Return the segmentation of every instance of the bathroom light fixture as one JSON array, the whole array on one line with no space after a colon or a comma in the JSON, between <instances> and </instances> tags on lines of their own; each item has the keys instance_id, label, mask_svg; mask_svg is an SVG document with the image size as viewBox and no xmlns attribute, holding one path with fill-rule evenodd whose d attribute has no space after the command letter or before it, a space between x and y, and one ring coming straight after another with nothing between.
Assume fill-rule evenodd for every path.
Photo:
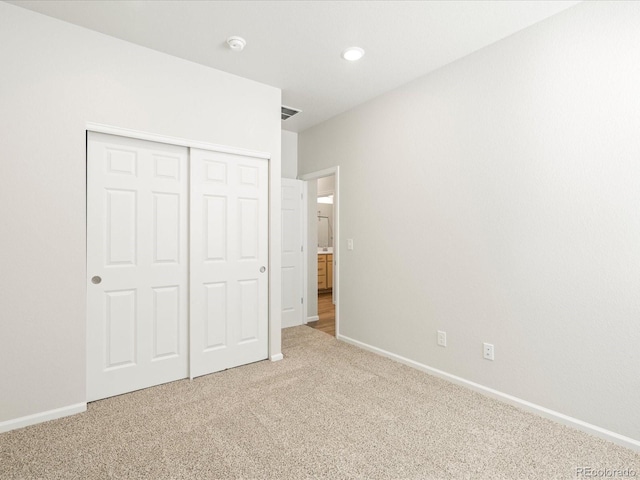
<instances>
[{"instance_id":1,"label":"bathroom light fixture","mask_svg":"<svg viewBox=\"0 0 640 480\"><path fill-rule=\"evenodd\" d=\"M246 45L246 40L241 37L237 36L230 36L232 37L228 37L226 41L231 50L239 52L243 50Z\"/></svg>"},{"instance_id":2,"label":"bathroom light fixture","mask_svg":"<svg viewBox=\"0 0 640 480\"><path fill-rule=\"evenodd\" d=\"M321 196L317 198L317 203L326 204L333 204L333 195L328 195L326 196Z\"/></svg>"},{"instance_id":3,"label":"bathroom light fixture","mask_svg":"<svg viewBox=\"0 0 640 480\"><path fill-rule=\"evenodd\" d=\"M359 47L349 47L342 52L342 58L349 61L356 61L363 57L365 53L364 49L363 49Z\"/></svg>"}]
</instances>

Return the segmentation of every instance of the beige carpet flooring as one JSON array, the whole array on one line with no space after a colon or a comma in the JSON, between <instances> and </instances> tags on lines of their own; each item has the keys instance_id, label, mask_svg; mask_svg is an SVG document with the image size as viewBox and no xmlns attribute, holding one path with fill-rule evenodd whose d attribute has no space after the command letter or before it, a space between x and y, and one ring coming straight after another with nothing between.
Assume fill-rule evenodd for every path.
<instances>
[{"instance_id":1,"label":"beige carpet flooring","mask_svg":"<svg viewBox=\"0 0 640 480\"><path fill-rule=\"evenodd\" d=\"M576 479L576 467L634 469L640 478L640 454L560 425L341 342L324 333L302 326L283 331L284 361L274 363L265 361L192 380L184 380L89 404L86 413L2 434L0 438L0 479L216 479L241 478L298 479L308 478L425 479Z\"/></svg>"}]
</instances>

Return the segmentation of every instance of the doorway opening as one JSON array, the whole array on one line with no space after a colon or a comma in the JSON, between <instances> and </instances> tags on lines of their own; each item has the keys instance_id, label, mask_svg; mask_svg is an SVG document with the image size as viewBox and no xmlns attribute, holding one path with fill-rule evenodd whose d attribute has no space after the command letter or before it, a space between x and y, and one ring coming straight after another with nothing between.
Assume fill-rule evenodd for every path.
<instances>
[{"instance_id":1,"label":"doorway opening","mask_svg":"<svg viewBox=\"0 0 640 480\"><path fill-rule=\"evenodd\" d=\"M307 199L306 246L307 253L305 267L305 278L307 286L307 325L333 336L339 337L339 190L339 166L326 170L302 176L306 183Z\"/></svg>"}]
</instances>

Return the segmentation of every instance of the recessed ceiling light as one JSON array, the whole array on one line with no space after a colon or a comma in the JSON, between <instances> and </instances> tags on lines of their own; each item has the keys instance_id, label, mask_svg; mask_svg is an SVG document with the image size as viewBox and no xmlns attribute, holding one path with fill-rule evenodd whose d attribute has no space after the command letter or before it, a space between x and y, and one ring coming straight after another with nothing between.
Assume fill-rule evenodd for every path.
<instances>
[{"instance_id":1,"label":"recessed ceiling light","mask_svg":"<svg viewBox=\"0 0 640 480\"><path fill-rule=\"evenodd\" d=\"M246 40L244 38L237 36L232 36L227 39L227 43L231 50L235 51L239 51L238 52L243 50L246 44Z\"/></svg>"},{"instance_id":2,"label":"recessed ceiling light","mask_svg":"<svg viewBox=\"0 0 640 480\"><path fill-rule=\"evenodd\" d=\"M358 47L349 47L342 52L342 58L349 61L356 61L363 57L365 53L365 52L362 48Z\"/></svg>"}]
</instances>

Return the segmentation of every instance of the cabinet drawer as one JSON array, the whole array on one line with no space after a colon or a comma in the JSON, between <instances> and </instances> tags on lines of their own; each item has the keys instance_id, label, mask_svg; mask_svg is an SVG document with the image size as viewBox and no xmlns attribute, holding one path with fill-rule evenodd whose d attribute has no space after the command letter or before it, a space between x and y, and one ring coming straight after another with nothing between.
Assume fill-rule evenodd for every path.
<instances>
[{"instance_id":1,"label":"cabinet drawer","mask_svg":"<svg viewBox=\"0 0 640 480\"><path fill-rule=\"evenodd\" d=\"M327 270L327 265L323 263L324 264L318 264L318 275L325 275Z\"/></svg>"},{"instance_id":2,"label":"cabinet drawer","mask_svg":"<svg viewBox=\"0 0 640 480\"><path fill-rule=\"evenodd\" d=\"M333 261L333 256L332 254L323 255L327 258L326 259L327 263L329 263Z\"/></svg>"},{"instance_id":3,"label":"cabinet drawer","mask_svg":"<svg viewBox=\"0 0 640 480\"><path fill-rule=\"evenodd\" d=\"M326 264L326 259L327 255L318 255L318 265L322 264Z\"/></svg>"},{"instance_id":4,"label":"cabinet drawer","mask_svg":"<svg viewBox=\"0 0 640 480\"><path fill-rule=\"evenodd\" d=\"M325 289L327 288L326 277L324 276L322 277L318 277L318 289Z\"/></svg>"}]
</instances>

